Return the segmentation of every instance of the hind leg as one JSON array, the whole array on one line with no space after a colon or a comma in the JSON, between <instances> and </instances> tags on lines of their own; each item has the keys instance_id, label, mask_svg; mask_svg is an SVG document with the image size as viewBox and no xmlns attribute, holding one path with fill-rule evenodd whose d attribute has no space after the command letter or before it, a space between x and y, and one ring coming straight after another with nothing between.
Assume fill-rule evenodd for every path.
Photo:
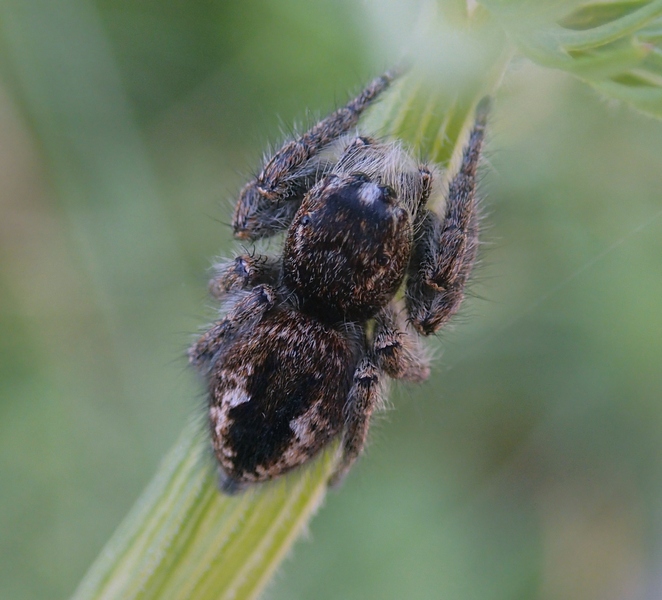
<instances>
[{"instance_id":1,"label":"hind leg","mask_svg":"<svg viewBox=\"0 0 662 600\"><path fill-rule=\"evenodd\" d=\"M376 408L383 404L382 387L383 376L372 358L365 356L359 363L355 371L352 384L345 407L345 426L341 443L341 456L334 472L329 480L329 486L336 486L340 484L362 451L365 445L371 417Z\"/></svg>"},{"instance_id":2,"label":"hind leg","mask_svg":"<svg viewBox=\"0 0 662 600\"><path fill-rule=\"evenodd\" d=\"M399 305L391 303L377 315L373 345L377 364L390 378L414 382L421 382L426 380L430 373L430 359L420 339L407 325Z\"/></svg>"}]
</instances>

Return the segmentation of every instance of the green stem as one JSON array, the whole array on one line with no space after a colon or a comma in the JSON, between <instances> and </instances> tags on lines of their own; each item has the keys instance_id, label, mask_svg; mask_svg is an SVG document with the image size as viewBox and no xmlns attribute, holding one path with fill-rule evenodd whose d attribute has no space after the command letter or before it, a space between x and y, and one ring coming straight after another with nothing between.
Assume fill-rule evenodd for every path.
<instances>
[{"instance_id":1,"label":"green stem","mask_svg":"<svg viewBox=\"0 0 662 600\"><path fill-rule=\"evenodd\" d=\"M80 584L73 599L194 598L255 598L263 588L292 544L323 499L327 481L334 464L334 447L326 452L309 467L277 482L256 488L236 497L229 497L217 492L211 456L197 426L189 425L161 465L156 476Z\"/></svg>"}]
</instances>

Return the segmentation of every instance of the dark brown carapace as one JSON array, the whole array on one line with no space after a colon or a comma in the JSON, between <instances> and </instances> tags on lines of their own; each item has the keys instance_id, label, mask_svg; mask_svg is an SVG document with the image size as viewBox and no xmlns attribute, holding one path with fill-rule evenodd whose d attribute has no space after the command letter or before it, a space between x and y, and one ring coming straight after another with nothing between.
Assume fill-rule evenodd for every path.
<instances>
[{"instance_id":1,"label":"dark brown carapace","mask_svg":"<svg viewBox=\"0 0 662 600\"><path fill-rule=\"evenodd\" d=\"M450 183L443 217L425 207L433 190L434 169L416 162L397 141L381 141L351 134L363 112L393 80L388 73L372 82L359 96L272 155L257 178L243 188L234 214L234 236L251 241L286 231L282 256L242 255L219 264L209 287L214 297L225 302L225 313L189 350L190 361L205 377L209 392L209 415L213 448L221 469L221 488L229 493L279 476L309 460L334 438L341 437L341 455L331 482L340 481L363 449L372 413L382 405L387 378L419 382L429 377L428 358L419 338L438 331L458 309L475 260L478 237L475 183L487 112L487 101L480 104L460 169ZM394 300L404 281L404 303Z\"/></svg>"}]
</instances>

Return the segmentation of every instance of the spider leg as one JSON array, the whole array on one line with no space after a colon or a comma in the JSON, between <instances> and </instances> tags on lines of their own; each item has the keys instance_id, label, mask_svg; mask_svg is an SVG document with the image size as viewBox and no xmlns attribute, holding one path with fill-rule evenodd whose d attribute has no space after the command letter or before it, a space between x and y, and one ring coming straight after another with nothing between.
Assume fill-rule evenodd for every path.
<instances>
[{"instance_id":1,"label":"spider leg","mask_svg":"<svg viewBox=\"0 0 662 600\"><path fill-rule=\"evenodd\" d=\"M324 169L322 163L315 164L314 158L329 144L356 126L361 115L391 83L398 74L388 72L374 80L354 99L319 122L298 138L284 144L265 164L259 175L242 189L233 217L233 228L235 236L242 239L256 239L270 236L287 228L295 214L305 192Z\"/></svg>"},{"instance_id":2,"label":"spider leg","mask_svg":"<svg viewBox=\"0 0 662 600\"><path fill-rule=\"evenodd\" d=\"M392 378L415 382L422 382L430 376L430 360L423 345L417 336L408 328L399 306L391 303L380 312L377 316L373 343L377 366Z\"/></svg>"},{"instance_id":3,"label":"spider leg","mask_svg":"<svg viewBox=\"0 0 662 600\"><path fill-rule=\"evenodd\" d=\"M298 186L301 192L282 201L272 201L259 192L254 181L247 184L240 193L240 197L235 209L232 224L234 235L237 239L248 240L256 240L272 236L288 228L302 202L305 183Z\"/></svg>"},{"instance_id":4,"label":"spider leg","mask_svg":"<svg viewBox=\"0 0 662 600\"><path fill-rule=\"evenodd\" d=\"M418 221L419 232L412 258L405 296L410 322L421 335L429 335L438 331L459 308L464 296L464 288L475 262L478 245L478 216L476 194L476 174L483 142L489 101L485 100L478 104L475 123L464 151L460 170L450 182L444 220L432 211L422 208Z\"/></svg>"},{"instance_id":5,"label":"spider leg","mask_svg":"<svg viewBox=\"0 0 662 600\"><path fill-rule=\"evenodd\" d=\"M274 288L267 285L257 285L249 293L236 303L225 318L214 323L197 341L188 351L189 363L201 371L205 371L210 367L218 353L240 330L251 327L260 320L265 313L275 305L277 296Z\"/></svg>"},{"instance_id":6,"label":"spider leg","mask_svg":"<svg viewBox=\"0 0 662 600\"><path fill-rule=\"evenodd\" d=\"M391 83L396 75L392 73L388 72L373 80L359 95L344 106L330 114L297 139L287 143L268 161L256 180L257 187L264 196L272 200L282 199L287 197L292 182L291 177L310 159L326 146L355 126L365 109L370 106Z\"/></svg>"},{"instance_id":7,"label":"spider leg","mask_svg":"<svg viewBox=\"0 0 662 600\"><path fill-rule=\"evenodd\" d=\"M419 166L419 174L421 182L419 203L417 209L417 217L421 217L426 213L424 209L429 199L432 190L433 176L432 172L428 166L424 164Z\"/></svg>"},{"instance_id":8,"label":"spider leg","mask_svg":"<svg viewBox=\"0 0 662 600\"><path fill-rule=\"evenodd\" d=\"M329 486L336 486L341 483L345 476L364 448L372 414L383 405L386 380L385 374L393 378L416 382L424 381L430 375L429 358L417 337L408 328L399 306L392 302L378 313L371 347L368 352L359 362L353 376L353 382L344 408L345 422L344 431L341 443L341 457L329 481Z\"/></svg>"},{"instance_id":9,"label":"spider leg","mask_svg":"<svg viewBox=\"0 0 662 600\"><path fill-rule=\"evenodd\" d=\"M345 170L349 170L349 165L355 160L355 156L367 147L374 146L376 142L373 138L366 136L357 136L344 148L340 156L336 165L336 170L342 171Z\"/></svg>"},{"instance_id":10,"label":"spider leg","mask_svg":"<svg viewBox=\"0 0 662 600\"><path fill-rule=\"evenodd\" d=\"M249 289L259 284L277 285L280 269L280 260L266 255L246 255L238 255L232 260L226 261L215 265L216 275L209 281L209 289L211 296L221 301L231 291Z\"/></svg>"},{"instance_id":11,"label":"spider leg","mask_svg":"<svg viewBox=\"0 0 662 600\"><path fill-rule=\"evenodd\" d=\"M383 403L382 394L383 385L381 381L380 371L371 357L365 356L359 363L354 373L353 381L344 410L345 418L345 426L341 444L341 457L329 481L329 486L336 486L340 484L351 467L362 451L365 443L372 413Z\"/></svg>"}]
</instances>

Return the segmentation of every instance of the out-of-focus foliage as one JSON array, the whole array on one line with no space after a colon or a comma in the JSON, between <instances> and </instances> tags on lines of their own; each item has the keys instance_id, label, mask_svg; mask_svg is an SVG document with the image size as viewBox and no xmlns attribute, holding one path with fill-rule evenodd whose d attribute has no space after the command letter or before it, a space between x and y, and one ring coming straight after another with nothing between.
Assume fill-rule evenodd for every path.
<instances>
[{"instance_id":1,"label":"out-of-focus foliage","mask_svg":"<svg viewBox=\"0 0 662 600\"><path fill-rule=\"evenodd\" d=\"M623 0L595 2L580 2L576 0L544 0L536 3L525 0L481 0L509 34L521 52L539 64L567 71L588 82L607 96L623 100L651 115L662 118L662 0Z\"/></svg>"},{"instance_id":2,"label":"out-of-focus foliage","mask_svg":"<svg viewBox=\"0 0 662 600\"><path fill-rule=\"evenodd\" d=\"M212 255L231 252L227 205L264 148L308 108L324 113L398 57L417 7L408 3L258 0L239 3L142 0L3 0L0 4L0 295L0 598L66 598L126 512L191 413L200 412L201 395L181 356L191 334L205 318L205 270ZM395 386L392 410L373 427L371 446L339 494L331 494L310 529L314 543L300 542L270 592L272 598L527 598L556 599L655 598L661 596L662 536L659 511L662 500L662 225L661 186L662 126L622 106L612 106L571 78L516 58L496 101L483 188L488 198L483 263L461 318L433 344L439 356L434 377L423 387ZM433 62L461 82L473 62L445 36ZM577 3L563 3L553 22L581 30ZM484 5L492 17L506 3Z\"/></svg>"}]
</instances>

